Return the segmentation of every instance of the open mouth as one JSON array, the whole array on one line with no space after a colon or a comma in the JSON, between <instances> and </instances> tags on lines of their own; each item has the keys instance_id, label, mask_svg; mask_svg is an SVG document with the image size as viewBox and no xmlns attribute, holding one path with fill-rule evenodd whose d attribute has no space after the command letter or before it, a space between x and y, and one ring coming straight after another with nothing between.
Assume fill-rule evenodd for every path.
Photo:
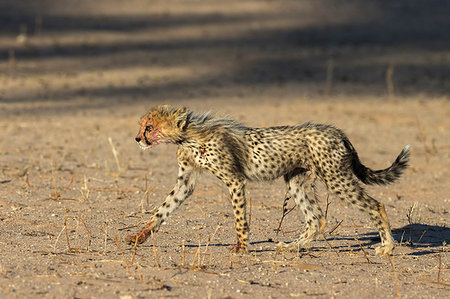
<instances>
[{"instance_id":1,"label":"open mouth","mask_svg":"<svg viewBox=\"0 0 450 299\"><path fill-rule=\"evenodd\" d=\"M146 142L141 141L137 143L142 150L146 150L151 148L160 143L159 141L150 142L146 143Z\"/></svg>"},{"instance_id":2,"label":"open mouth","mask_svg":"<svg viewBox=\"0 0 450 299\"><path fill-rule=\"evenodd\" d=\"M149 145L142 142L138 142L139 147L143 150L145 150L150 148L155 144L151 144Z\"/></svg>"}]
</instances>

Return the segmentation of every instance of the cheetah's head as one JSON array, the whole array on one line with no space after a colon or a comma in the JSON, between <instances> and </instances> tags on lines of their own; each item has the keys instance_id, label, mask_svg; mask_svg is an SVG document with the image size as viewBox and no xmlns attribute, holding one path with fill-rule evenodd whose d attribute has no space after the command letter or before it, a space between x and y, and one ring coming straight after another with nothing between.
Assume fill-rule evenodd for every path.
<instances>
[{"instance_id":1,"label":"cheetah's head","mask_svg":"<svg viewBox=\"0 0 450 299\"><path fill-rule=\"evenodd\" d=\"M143 149L148 149L160 143L178 143L183 140L183 133L186 124L189 111L186 107L177 108L167 105L163 105L153 108L139 120L139 131L135 139L139 146Z\"/></svg>"}]
</instances>

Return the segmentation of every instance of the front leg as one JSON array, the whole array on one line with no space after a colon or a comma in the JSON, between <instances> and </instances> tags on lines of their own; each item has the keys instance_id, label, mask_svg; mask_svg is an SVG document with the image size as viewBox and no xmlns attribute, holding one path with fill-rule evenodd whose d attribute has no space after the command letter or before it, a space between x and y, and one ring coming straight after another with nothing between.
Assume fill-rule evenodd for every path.
<instances>
[{"instance_id":1,"label":"front leg","mask_svg":"<svg viewBox=\"0 0 450 299\"><path fill-rule=\"evenodd\" d=\"M233 250L235 252L241 252L248 253L248 239L249 229L246 216L246 209L245 186L245 181L239 180L235 180L227 183L231 197L235 220L235 228L237 236L237 243Z\"/></svg>"},{"instance_id":2,"label":"front leg","mask_svg":"<svg viewBox=\"0 0 450 299\"><path fill-rule=\"evenodd\" d=\"M125 241L131 244L142 243L154 232L158 231L160 226L176 208L180 206L182 202L188 198L192 193L194 189L196 180L198 173L194 168L189 168L180 165L179 173L176 185L174 187L163 203L152 216L145 227L137 234L128 235L125 239Z\"/></svg>"}]
</instances>

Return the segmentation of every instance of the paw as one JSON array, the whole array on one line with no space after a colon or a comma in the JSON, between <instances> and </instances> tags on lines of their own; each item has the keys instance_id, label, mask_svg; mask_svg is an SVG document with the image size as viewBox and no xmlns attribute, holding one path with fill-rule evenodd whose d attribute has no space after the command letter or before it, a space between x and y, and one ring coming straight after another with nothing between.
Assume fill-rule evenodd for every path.
<instances>
[{"instance_id":1,"label":"paw","mask_svg":"<svg viewBox=\"0 0 450 299\"><path fill-rule=\"evenodd\" d=\"M136 242L137 240L137 244L141 244L141 243L145 242L150 234L150 231L146 231L144 230L139 233L129 235L125 237L125 242L129 244L134 245Z\"/></svg>"},{"instance_id":2,"label":"paw","mask_svg":"<svg viewBox=\"0 0 450 299\"><path fill-rule=\"evenodd\" d=\"M232 253L244 253L244 254L248 253L248 249L246 245L241 244L237 243L237 244L231 246L230 251Z\"/></svg>"},{"instance_id":3,"label":"paw","mask_svg":"<svg viewBox=\"0 0 450 299\"><path fill-rule=\"evenodd\" d=\"M283 242L279 242L276 247L276 251L279 252L297 252L300 250L300 246L294 242L290 243L287 244Z\"/></svg>"},{"instance_id":4,"label":"paw","mask_svg":"<svg viewBox=\"0 0 450 299\"><path fill-rule=\"evenodd\" d=\"M375 252L376 256L379 256L392 255L393 250L394 246L393 244L384 244L386 245L379 246L375 248Z\"/></svg>"}]
</instances>

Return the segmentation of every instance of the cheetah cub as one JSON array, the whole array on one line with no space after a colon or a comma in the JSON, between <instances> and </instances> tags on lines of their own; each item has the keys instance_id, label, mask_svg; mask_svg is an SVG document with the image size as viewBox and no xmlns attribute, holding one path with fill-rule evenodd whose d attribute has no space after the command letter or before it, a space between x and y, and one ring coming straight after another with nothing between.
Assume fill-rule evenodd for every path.
<instances>
[{"instance_id":1,"label":"cheetah cub","mask_svg":"<svg viewBox=\"0 0 450 299\"><path fill-rule=\"evenodd\" d=\"M263 128L250 128L232 120L215 117L208 113L200 114L190 111L186 107L178 108L165 105L155 107L142 117L139 122L140 128L135 140L142 149L149 149L160 143L173 143L178 145L177 155L179 170L176 184L163 203L156 211L147 224L139 233L127 236L126 241L133 244L144 242L152 232L156 232L160 226L175 209L192 194L199 173L204 170L211 172L227 186L232 200L237 238L237 243L233 249L237 252L247 252L249 227L247 222L245 190L247 181L270 181L282 176L286 184L288 196L293 198L306 219L306 228L294 242L288 244L282 243L277 244L277 250L299 250L325 229L326 222L317 201L315 188L316 180L323 182L329 192L348 204L354 205L369 215L379 232L382 245L376 248L376 255L392 254L394 243L384 205L367 194L361 183L383 185L396 181L407 167L410 155L410 145L404 148L390 167L383 170L372 170L361 164L356 151L346 136L341 130L329 125L306 123L296 126L286 126Z\"/></svg>"}]
</instances>

